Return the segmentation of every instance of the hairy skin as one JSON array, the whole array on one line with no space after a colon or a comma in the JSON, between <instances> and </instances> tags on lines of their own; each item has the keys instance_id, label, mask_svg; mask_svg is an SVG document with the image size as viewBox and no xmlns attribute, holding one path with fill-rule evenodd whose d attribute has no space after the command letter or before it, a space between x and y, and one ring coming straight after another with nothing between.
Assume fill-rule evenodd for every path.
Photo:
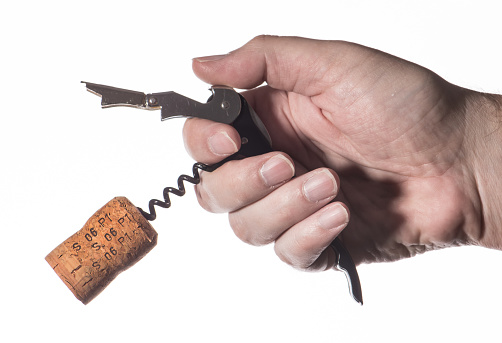
<instances>
[{"instance_id":1,"label":"hairy skin","mask_svg":"<svg viewBox=\"0 0 502 343\"><path fill-rule=\"evenodd\" d=\"M376 50L345 42L314 41L305 39L261 36L219 60L194 60L194 71L201 79L214 84L224 84L239 88L253 88L266 80L267 85L243 93L271 133L274 149L288 154L295 162L297 177L318 168L328 168L336 172L340 180L340 190L336 198L350 209L350 221L340 235L357 264L397 260L435 249L463 245L477 245L500 248L498 238L499 218L486 212L492 208L498 209L500 201L492 194L485 193L499 181L486 176L492 169L495 174L497 165L486 166L486 156L494 154L494 144L498 143L497 124L493 119L497 112L498 96L481 94L452 85L427 69ZM225 191L211 191L211 183L224 183L226 178L241 167L237 161L224 170L205 175L206 180L198 188L199 199L204 208L216 208ZM304 234L295 240L295 249L312 250L309 262L300 263L301 269L322 270L332 268L333 261L329 251L322 252L326 246L313 248L308 235ZM214 161L215 156L199 153L202 143L188 138L186 146L193 156L208 161ZM253 198L249 203L242 203L230 210L230 223L239 223L241 208L258 205L261 200ZM275 250L285 262L295 265L287 250L292 246L283 244ZM281 237L288 234L288 228L275 238L277 247ZM188 123L184 134L189 137L192 124ZM263 215L274 216L275 208ZM253 229L241 225L240 232Z\"/></svg>"}]
</instances>

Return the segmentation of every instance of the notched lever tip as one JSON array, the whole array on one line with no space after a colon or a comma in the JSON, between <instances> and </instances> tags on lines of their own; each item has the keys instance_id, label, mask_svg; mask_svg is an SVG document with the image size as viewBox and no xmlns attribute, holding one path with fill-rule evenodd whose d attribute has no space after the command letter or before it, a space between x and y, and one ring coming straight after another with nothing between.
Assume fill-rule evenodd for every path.
<instances>
[{"instance_id":1,"label":"notched lever tip","mask_svg":"<svg viewBox=\"0 0 502 343\"><path fill-rule=\"evenodd\" d=\"M102 97L102 93L101 95L98 91L95 90L94 91L92 86L96 84L89 83L85 81L82 81L80 82L86 85L86 89L87 91L100 97Z\"/></svg>"},{"instance_id":2,"label":"notched lever tip","mask_svg":"<svg viewBox=\"0 0 502 343\"><path fill-rule=\"evenodd\" d=\"M127 106L139 108L147 108L146 99L145 93L124 89L98 84L82 81L80 82L85 84L88 91L102 98L101 105L103 108L117 106Z\"/></svg>"}]
</instances>

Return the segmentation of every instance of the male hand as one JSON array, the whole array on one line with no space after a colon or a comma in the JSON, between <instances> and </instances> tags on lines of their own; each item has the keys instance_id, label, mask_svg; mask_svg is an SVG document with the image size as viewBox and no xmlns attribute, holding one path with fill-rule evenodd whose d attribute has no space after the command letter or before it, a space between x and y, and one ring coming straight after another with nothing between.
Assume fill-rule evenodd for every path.
<instances>
[{"instance_id":1,"label":"male hand","mask_svg":"<svg viewBox=\"0 0 502 343\"><path fill-rule=\"evenodd\" d=\"M357 264L396 260L434 249L467 244L494 246L492 235L486 235L486 216L479 187L479 134L489 130L474 113L474 103L482 103L484 109L489 107L483 95L452 85L425 68L373 49L346 42L260 36L230 54L193 59L193 69L197 76L208 83L252 90L244 92L244 96L262 119L271 136L274 152L227 163L212 173L203 173L201 182L196 188L200 204L211 212L229 212L230 223L237 237L255 246L275 242L275 251L282 260L295 267L308 270L325 270L333 267L335 260L329 245L337 235L342 239ZM192 157L203 163L215 163L236 152L240 146L240 137L231 126L199 119L189 119L184 128L185 145ZM255 89L265 81L267 85Z\"/></svg>"}]
</instances>

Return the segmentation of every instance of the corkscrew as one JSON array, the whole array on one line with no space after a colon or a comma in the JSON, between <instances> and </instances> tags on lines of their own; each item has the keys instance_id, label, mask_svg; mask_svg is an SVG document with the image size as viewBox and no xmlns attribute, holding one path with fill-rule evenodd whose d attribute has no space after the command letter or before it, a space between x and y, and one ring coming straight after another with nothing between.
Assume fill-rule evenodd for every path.
<instances>
[{"instance_id":1,"label":"corkscrew","mask_svg":"<svg viewBox=\"0 0 502 343\"><path fill-rule=\"evenodd\" d=\"M170 193L182 197L186 192L184 182L195 184L200 182L199 170L211 172L230 160L263 154L272 151L271 139L264 125L258 116L243 97L233 89L225 86L214 86L210 89L212 94L206 103L201 103L174 92L153 93L149 94L87 82L83 82L89 91L101 97L101 104L103 108L118 106L127 106L150 110L161 110L161 120L179 117L195 117L232 125L241 136L241 148L237 153L216 164L208 165L198 162L193 165L192 176L182 174L178 179L178 187L166 187L163 192L163 200L151 199L148 205L148 212L131 204L126 198L120 197L113 199L95 214L80 231L56 248L46 258L53 268L77 297L86 304L101 291L117 274L137 261L155 246L157 234L147 221L156 220L156 206L168 209L171 205ZM356 267L349 253L340 239L336 238L330 245L337 257L337 268L345 273L348 281L350 294L361 306L363 302L360 282ZM120 266L106 265L115 257L120 257ZM81 257L77 254L83 254L83 245L96 254L91 256L87 254ZM61 264L74 266L63 268ZM81 269L82 264L88 268ZM130 244L124 247L125 242ZM124 250L119 251L117 246Z\"/></svg>"},{"instance_id":2,"label":"corkscrew","mask_svg":"<svg viewBox=\"0 0 502 343\"><path fill-rule=\"evenodd\" d=\"M140 212L147 220L152 221L156 219L156 213L155 206L159 206L163 208L169 208L171 204L169 193L179 196L184 196L186 192L184 181L191 183L195 185L200 183L200 179L199 170L211 172L217 168L213 165L211 166L201 163L195 163L192 168L192 172L193 176L186 175L184 174L179 176L178 181L178 188L170 187L164 188L163 194L164 200L152 199L149 202L149 213L140 208L137 208Z\"/></svg>"}]
</instances>

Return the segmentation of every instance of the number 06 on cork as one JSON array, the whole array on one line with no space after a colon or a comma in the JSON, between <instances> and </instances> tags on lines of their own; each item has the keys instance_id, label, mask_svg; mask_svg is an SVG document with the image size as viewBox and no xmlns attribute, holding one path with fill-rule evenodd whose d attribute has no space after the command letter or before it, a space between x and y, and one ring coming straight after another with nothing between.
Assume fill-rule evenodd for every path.
<instances>
[{"instance_id":1,"label":"number 06 on cork","mask_svg":"<svg viewBox=\"0 0 502 343\"><path fill-rule=\"evenodd\" d=\"M47 261L62 280L79 300L86 304L99 294L119 273L136 263L152 249L157 243L157 233L136 207L125 197L115 197L100 209L85 223L84 227L55 248L46 258Z\"/></svg>"},{"instance_id":2,"label":"number 06 on cork","mask_svg":"<svg viewBox=\"0 0 502 343\"><path fill-rule=\"evenodd\" d=\"M184 181L194 184L200 183L199 170L211 172L230 160L263 154L272 151L270 137L263 123L247 102L244 97L231 88L223 86L211 86L212 95L206 103L198 102L174 92L167 92L147 94L98 84L86 83L87 90L101 97L101 107L126 106L149 110L161 110L161 120L178 117L195 117L232 125L240 134L242 142L240 151L217 164L209 166L201 163L195 163L192 169L193 176L181 175L178 179L178 188L168 187L163 190L164 201L153 199L149 201L149 213L136 207L124 197L114 198L94 214L81 229L53 250L46 259L54 270L78 299L86 304L99 294L119 273L136 263L156 245L158 235L148 221L153 221L156 217L155 206L167 208L171 205L169 193L182 197L185 193ZM337 237L330 246L337 255L336 267L345 272L348 280L350 293L356 301L362 304L362 294L359 278L354 262L342 242Z\"/></svg>"}]
</instances>

